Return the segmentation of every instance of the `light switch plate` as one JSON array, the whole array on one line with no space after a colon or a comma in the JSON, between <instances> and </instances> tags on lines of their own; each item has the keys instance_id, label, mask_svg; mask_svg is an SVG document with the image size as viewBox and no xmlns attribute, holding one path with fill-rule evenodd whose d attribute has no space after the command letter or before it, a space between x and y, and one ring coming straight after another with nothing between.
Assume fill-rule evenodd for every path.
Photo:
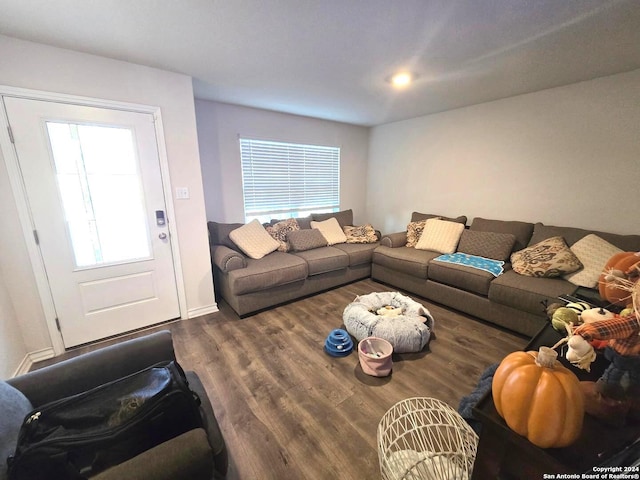
<instances>
[{"instance_id":1,"label":"light switch plate","mask_svg":"<svg viewBox=\"0 0 640 480\"><path fill-rule=\"evenodd\" d=\"M176 188L176 199L189 199L189 191L187 187L180 187Z\"/></svg>"}]
</instances>

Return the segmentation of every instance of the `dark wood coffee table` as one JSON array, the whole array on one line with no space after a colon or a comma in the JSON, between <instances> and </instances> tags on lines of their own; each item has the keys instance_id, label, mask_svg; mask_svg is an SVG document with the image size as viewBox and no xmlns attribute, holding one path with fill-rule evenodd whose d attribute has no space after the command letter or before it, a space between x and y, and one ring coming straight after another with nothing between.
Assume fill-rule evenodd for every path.
<instances>
[{"instance_id":1,"label":"dark wood coffee table","mask_svg":"<svg viewBox=\"0 0 640 480\"><path fill-rule=\"evenodd\" d=\"M640 436L640 423L618 428L608 426L589 415L585 415L583 431L578 440L569 447L544 449L537 447L510 429L496 411L490 390L478 403L474 409L474 415L482 424L482 430L479 441L472 479L479 480L497 479L510 480L552 478L551 475L563 473L570 474L594 473L594 467L604 464L607 460L611 460ZM528 344L525 350L537 350L541 346L552 346L563 337L548 324ZM600 354L589 373L570 366L580 380L595 380L600 377L608 363ZM558 359L568 366L568 362L560 354Z\"/></svg>"}]
</instances>

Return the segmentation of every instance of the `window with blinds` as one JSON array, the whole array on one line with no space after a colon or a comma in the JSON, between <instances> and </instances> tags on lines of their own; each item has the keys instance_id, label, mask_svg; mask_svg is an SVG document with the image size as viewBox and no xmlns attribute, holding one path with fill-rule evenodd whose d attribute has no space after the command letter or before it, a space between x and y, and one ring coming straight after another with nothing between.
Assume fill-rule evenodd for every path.
<instances>
[{"instance_id":1,"label":"window with blinds","mask_svg":"<svg viewBox=\"0 0 640 480\"><path fill-rule=\"evenodd\" d=\"M340 148L335 147L288 143L244 138L240 138L245 217L247 222L257 218L260 222L266 222L273 218L304 217L311 213L335 212L339 210Z\"/></svg>"}]
</instances>

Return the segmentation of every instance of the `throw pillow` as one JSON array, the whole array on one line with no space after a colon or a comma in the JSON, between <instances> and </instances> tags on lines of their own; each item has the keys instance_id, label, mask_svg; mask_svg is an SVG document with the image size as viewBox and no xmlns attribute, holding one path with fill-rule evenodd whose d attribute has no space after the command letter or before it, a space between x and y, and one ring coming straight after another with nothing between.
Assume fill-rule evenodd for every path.
<instances>
[{"instance_id":1,"label":"throw pillow","mask_svg":"<svg viewBox=\"0 0 640 480\"><path fill-rule=\"evenodd\" d=\"M471 255L502 261L506 260L510 254L517 238L512 234L492 232L468 230L464 230L461 236L457 251Z\"/></svg>"},{"instance_id":2,"label":"throw pillow","mask_svg":"<svg viewBox=\"0 0 640 480\"><path fill-rule=\"evenodd\" d=\"M0 403L3 407L2 415L0 415L0 457L3 461L3 465L0 469L0 480L7 479L6 465L5 463L8 456L14 454L18 436L23 420L26 416L33 408L29 400L18 390L6 382L0 380Z\"/></svg>"},{"instance_id":3,"label":"throw pillow","mask_svg":"<svg viewBox=\"0 0 640 480\"><path fill-rule=\"evenodd\" d=\"M565 279L576 285L591 288L596 288L598 284L599 278L608 260L616 254L624 251L594 234L588 234L570 247L571 250L583 265L583 269L573 273L564 276Z\"/></svg>"},{"instance_id":4,"label":"throw pillow","mask_svg":"<svg viewBox=\"0 0 640 480\"><path fill-rule=\"evenodd\" d=\"M470 230L475 231L482 231L500 233L511 234L515 236L515 242L513 248L520 250L527 247L531 243L531 239L534 227L534 224L528 222L504 220L488 219L479 217L475 217L471 223ZM548 238L556 235L549 235L543 238Z\"/></svg>"},{"instance_id":5,"label":"throw pillow","mask_svg":"<svg viewBox=\"0 0 640 480\"><path fill-rule=\"evenodd\" d=\"M326 220L318 222L316 221L311 221L311 228L319 230L327 241L328 245L332 245L346 242L347 238L338 221L335 217L333 217Z\"/></svg>"},{"instance_id":6,"label":"throw pillow","mask_svg":"<svg viewBox=\"0 0 640 480\"><path fill-rule=\"evenodd\" d=\"M407 238L406 247L415 247L424 229L426 223L426 219L424 220L414 222L410 222L407 226Z\"/></svg>"},{"instance_id":7,"label":"throw pillow","mask_svg":"<svg viewBox=\"0 0 640 480\"><path fill-rule=\"evenodd\" d=\"M267 232L279 243L278 251L287 252L290 250L290 246L287 240L288 233L300 229L299 225L296 219L293 218L289 219L283 220L266 227Z\"/></svg>"},{"instance_id":8,"label":"throw pillow","mask_svg":"<svg viewBox=\"0 0 640 480\"><path fill-rule=\"evenodd\" d=\"M255 259L259 259L272 252L278 249L280 245L266 230L258 220L254 220L230 232L229 237L248 257Z\"/></svg>"},{"instance_id":9,"label":"throw pillow","mask_svg":"<svg viewBox=\"0 0 640 480\"><path fill-rule=\"evenodd\" d=\"M319 229L302 229L293 231L288 234L288 239L292 251L304 251L327 246L327 241Z\"/></svg>"},{"instance_id":10,"label":"throw pillow","mask_svg":"<svg viewBox=\"0 0 640 480\"><path fill-rule=\"evenodd\" d=\"M544 277L551 278L574 272L582 267L581 262L568 247L563 237L557 236L549 238L517 252L513 253L510 257L513 269L518 274L534 277Z\"/></svg>"},{"instance_id":11,"label":"throw pillow","mask_svg":"<svg viewBox=\"0 0 640 480\"><path fill-rule=\"evenodd\" d=\"M454 253L462 233L465 227L464 224L437 219L427 219L424 229L415 247L417 249L434 251L445 254Z\"/></svg>"},{"instance_id":12,"label":"throw pillow","mask_svg":"<svg viewBox=\"0 0 640 480\"><path fill-rule=\"evenodd\" d=\"M371 224L367 224L360 226L345 226L343 230L347 239L346 243L366 244L373 243L377 242L378 240L375 230Z\"/></svg>"}]
</instances>

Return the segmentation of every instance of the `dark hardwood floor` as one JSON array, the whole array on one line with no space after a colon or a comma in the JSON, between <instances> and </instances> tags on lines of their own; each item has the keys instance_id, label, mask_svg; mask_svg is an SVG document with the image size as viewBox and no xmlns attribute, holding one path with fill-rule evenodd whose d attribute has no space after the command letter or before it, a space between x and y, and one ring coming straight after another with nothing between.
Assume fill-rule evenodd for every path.
<instances>
[{"instance_id":1,"label":"dark hardwood floor","mask_svg":"<svg viewBox=\"0 0 640 480\"><path fill-rule=\"evenodd\" d=\"M359 295L392 288L367 279L241 319L223 302L219 303L220 312L162 326L172 331L178 360L187 369L195 370L200 376L210 397L230 454L229 479L307 479L350 478L369 479L380 478L376 442L377 425L383 414L396 402L414 396L437 397L457 409L460 399L474 388L480 375L487 366L501 360L507 353L524 348L528 339L413 296L427 307L435 319L435 337L423 352L408 354L394 354L393 374L384 378L369 377L362 372L356 351L347 357L337 358L328 356L323 350L324 342L331 329L343 327L342 313L346 305ZM66 354L74 355L95 347L87 347Z\"/></svg>"}]
</instances>

